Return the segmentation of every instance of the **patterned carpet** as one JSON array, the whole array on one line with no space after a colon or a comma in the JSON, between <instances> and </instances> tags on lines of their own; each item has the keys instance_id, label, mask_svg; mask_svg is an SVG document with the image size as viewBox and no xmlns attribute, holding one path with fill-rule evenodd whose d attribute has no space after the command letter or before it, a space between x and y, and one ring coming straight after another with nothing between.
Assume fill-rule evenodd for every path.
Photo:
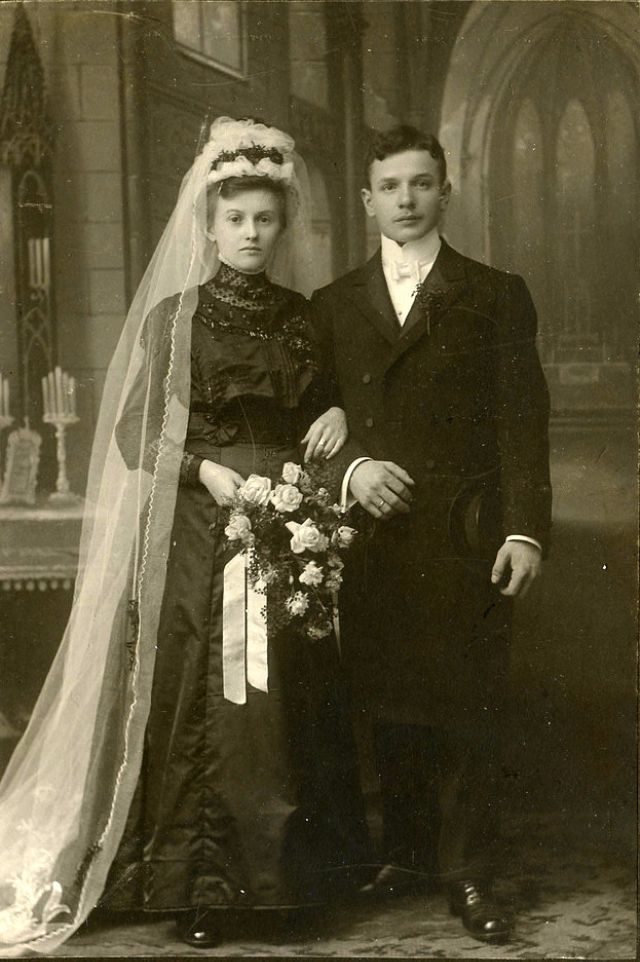
<instances>
[{"instance_id":1,"label":"patterned carpet","mask_svg":"<svg viewBox=\"0 0 640 962\"><path fill-rule=\"evenodd\" d=\"M164 918L149 921L139 918L92 919L57 955L61 957L141 958L202 956L215 958L258 957L304 958L309 957L462 959L636 959L636 904L635 871L627 832L625 842L589 822L568 827L558 815L537 819L534 826L527 818L527 844L524 839L522 815L510 824L507 839L510 850L509 869L497 892L518 914L514 938L507 946L485 946L466 935L459 922L450 916L442 893L403 894L334 909L326 918L296 925L281 922L278 931L272 917L238 921L221 948L205 951L190 949L177 941L172 919Z\"/></svg>"}]
</instances>

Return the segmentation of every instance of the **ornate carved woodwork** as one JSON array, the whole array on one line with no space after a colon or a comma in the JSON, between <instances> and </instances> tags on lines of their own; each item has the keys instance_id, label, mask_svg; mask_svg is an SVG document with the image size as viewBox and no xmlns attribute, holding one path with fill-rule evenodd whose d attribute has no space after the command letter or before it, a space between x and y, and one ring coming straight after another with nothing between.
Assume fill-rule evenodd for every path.
<instances>
[{"instance_id":1,"label":"ornate carved woodwork","mask_svg":"<svg viewBox=\"0 0 640 962\"><path fill-rule=\"evenodd\" d=\"M21 3L16 8L14 26L10 44L5 80L0 103L0 161L11 170L12 220L15 253L16 331L18 362L18 396L14 393L18 417L39 420L42 412L41 379L56 363L53 273L52 269L53 221L52 162L54 128L49 115L42 67L27 14Z\"/></svg>"}]
</instances>

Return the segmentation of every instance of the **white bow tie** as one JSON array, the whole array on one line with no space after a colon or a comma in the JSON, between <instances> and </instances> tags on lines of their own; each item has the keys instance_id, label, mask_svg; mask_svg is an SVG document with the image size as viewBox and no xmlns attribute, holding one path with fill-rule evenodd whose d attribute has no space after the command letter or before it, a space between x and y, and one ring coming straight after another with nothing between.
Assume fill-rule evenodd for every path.
<instances>
[{"instance_id":1,"label":"white bow tie","mask_svg":"<svg viewBox=\"0 0 640 962\"><path fill-rule=\"evenodd\" d=\"M410 262L398 260L393 260L390 265L391 269L391 276L394 281L399 282L405 279L410 279L419 284L421 280L421 270L422 262L418 261L412 261Z\"/></svg>"}]
</instances>

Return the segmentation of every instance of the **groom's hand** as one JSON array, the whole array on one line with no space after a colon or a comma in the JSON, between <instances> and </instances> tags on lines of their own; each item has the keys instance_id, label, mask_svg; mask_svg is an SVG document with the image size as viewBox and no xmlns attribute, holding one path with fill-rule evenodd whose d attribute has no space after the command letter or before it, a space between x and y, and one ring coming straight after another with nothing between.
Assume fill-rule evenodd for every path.
<instances>
[{"instance_id":1,"label":"groom's hand","mask_svg":"<svg viewBox=\"0 0 640 962\"><path fill-rule=\"evenodd\" d=\"M409 512L412 495L410 488L414 485L414 481L405 470L393 462L386 461L366 460L356 467L351 476L349 487L352 495L374 518L386 520L399 513Z\"/></svg>"},{"instance_id":2,"label":"groom's hand","mask_svg":"<svg viewBox=\"0 0 640 962\"><path fill-rule=\"evenodd\" d=\"M540 574L542 563L542 555L540 549L528 542L506 541L498 552L492 572L491 580L493 584L501 585L500 590L502 594L508 597L516 597L523 598L527 593L532 583Z\"/></svg>"}]
</instances>

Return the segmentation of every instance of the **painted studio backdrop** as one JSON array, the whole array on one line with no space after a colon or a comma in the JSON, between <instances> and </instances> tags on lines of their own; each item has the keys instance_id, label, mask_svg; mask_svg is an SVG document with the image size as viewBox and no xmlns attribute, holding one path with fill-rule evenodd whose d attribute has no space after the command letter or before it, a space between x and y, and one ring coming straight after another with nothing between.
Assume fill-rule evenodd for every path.
<instances>
[{"instance_id":1,"label":"painted studio backdrop","mask_svg":"<svg viewBox=\"0 0 640 962\"><path fill-rule=\"evenodd\" d=\"M639 142L637 11L632 4L605 2L323 2L169 2L4 2L0 8L0 533L0 766L4 766L28 717L59 642L71 601L88 454L104 377L128 305L196 151L203 122L223 114L257 116L292 133L309 167L313 198L313 245L324 283L361 262L379 243L359 201L366 130L405 121L438 134L447 152L453 194L443 233L463 254L524 275L539 311L539 347L552 398L552 477L555 501L552 551L539 584L520 606L511 666L511 714L505 763L513 806L541 818L554 813L570 832L578 814L594 839L628 854L633 850L634 791L636 478L634 385L639 196L636 172Z\"/></svg>"}]
</instances>

